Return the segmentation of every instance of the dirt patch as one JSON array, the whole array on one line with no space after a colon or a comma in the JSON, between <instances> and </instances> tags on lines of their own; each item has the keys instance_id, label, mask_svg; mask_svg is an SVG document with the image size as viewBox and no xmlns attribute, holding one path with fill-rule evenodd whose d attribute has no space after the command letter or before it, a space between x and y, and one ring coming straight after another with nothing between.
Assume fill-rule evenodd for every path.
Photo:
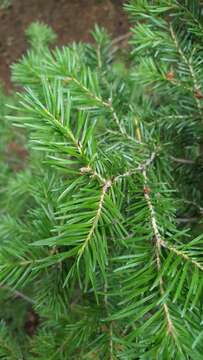
<instances>
[{"instance_id":1,"label":"dirt patch","mask_svg":"<svg viewBox=\"0 0 203 360\"><path fill-rule=\"evenodd\" d=\"M24 33L29 24L36 20L42 21L48 24L54 29L58 36L57 44L63 45L73 41L91 41L90 31L96 23L107 28L110 33L115 37L123 34L128 31L128 25L127 18L122 8L123 0L12 0L11 4L8 8L0 9L0 76L7 90L11 90L10 75L10 65L14 62L25 52L27 45Z\"/></svg>"}]
</instances>

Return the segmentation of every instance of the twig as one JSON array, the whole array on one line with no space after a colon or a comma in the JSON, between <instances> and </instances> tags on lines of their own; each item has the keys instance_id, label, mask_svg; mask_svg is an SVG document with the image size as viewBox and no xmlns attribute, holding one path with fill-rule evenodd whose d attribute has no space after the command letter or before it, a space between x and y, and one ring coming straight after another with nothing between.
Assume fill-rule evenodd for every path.
<instances>
[{"instance_id":1,"label":"twig","mask_svg":"<svg viewBox=\"0 0 203 360\"><path fill-rule=\"evenodd\" d=\"M83 244L79 250L78 254L79 258L79 260L89 243L93 235L99 221L102 210L105 197L106 194L111 186L120 179L125 177L130 176L137 172L141 171L141 172L145 171L148 166L154 161L156 153L154 151L149 158L142 164L138 165L137 168L130 170L127 172L123 174L118 175L113 179L105 179L99 175L96 171L95 171L89 166L84 168L80 168L81 174L89 173L93 175L91 176L96 176L103 184L103 185L99 202L98 208L95 216L93 222L92 226Z\"/></svg>"},{"instance_id":2,"label":"twig","mask_svg":"<svg viewBox=\"0 0 203 360\"><path fill-rule=\"evenodd\" d=\"M99 205L96 214L95 218L94 218L92 226L83 244L79 250L79 258L81 257L88 244L92 237L99 221L103 206L105 196L108 190L111 186L112 184L111 180L107 180L104 185L102 189L101 196L100 195Z\"/></svg>"},{"instance_id":3,"label":"twig","mask_svg":"<svg viewBox=\"0 0 203 360\"><path fill-rule=\"evenodd\" d=\"M161 246L163 246L164 242L159 231L158 225L156 220L155 211L150 198L149 192L145 191L144 192L144 196L146 200L149 210L151 219L151 223L154 235L156 246L156 251L155 249L156 254L156 258L157 268L159 272L161 268L160 252L161 254ZM168 306L165 302L163 305L167 321L168 331L174 338L175 336L175 331L170 315ZM165 295L164 294L163 277L161 276L159 280L159 284L161 296ZM146 186L148 182L146 170L143 170L143 174L145 186Z\"/></svg>"},{"instance_id":4,"label":"twig","mask_svg":"<svg viewBox=\"0 0 203 360\"><path fill-rule=\"evenodd\" d=\"M159 231L158 225L156 219L155 211L153 206L149 192L147 189L148 181L147 175L146 166L145 166L142 171L143 176L144 180L144 195L149 211L151 220L151 224L154 235L155 241L155 250L157 269L160 273L161 265L160 255L161 253L161 247L164 242ZM168 333L172 335L173 338L175 338L175 329L172 322L170 314L168 305L164 302L163 307L167 322ZM161 297L162 295L163 297L164 293L163 277L161 276L159 280L159 285ZM138 125L138 121L136 121L137 129L136 133L138 140L142 141L142 136Z\"/></svg>"},{"instance_id":5,"label":"twig","mask_svg":"<svg viewBox=\"0 0 203 360\"><path fill-rule=\"evenodd\" d=\"M177 158L173 156L170 156L171 160L173 160L175 162L183 164L191 164L191 165L195 164L195 161L193 160L181 158Z\"/></svg>"},{"instance_id":6,"label":"twig","mask_svg":"<svg viewBox=\"0 0 203 360\"><path fill-rule=\"evenodd\" d=\"M104 178L98 173L89 166L85 167L80 168L80 171L81 175L88 174L92 175L91 176L91 177L95 177L98 178L98 179L103 185L106 181L106 179Z\"/></svg>"},{"instance_id":7,"label":"twig","mask_svg":"<svg viewBox=\"0 0 203 360\"><path fill-rule=\"evenodd\" d=\"M176 220L176 222L181 223L193 223L198 221L200 219L197 217L177 217Z\"/></svg>"},{"instance_id":8,"label":"twig","mask_svg":"<svg viewBox=\"0 0 203 360\"><path fill-rule=\"evenodd\" d=\"M148 167L149 167L154 160L156 155L156 152L153 152L149 158L143 163L138 165L136 168L128 170L128 171L122 174L120 174L116 176L112 179L109 181L111 181L111 185L109 187L114 183L121 179L125 177L131 176L138 172L141 172ZM100 182L105 185L109 180L108 180L104 178L89 166L85 167L82 167L80 170L81 174L91 174L92 177L97 177Z\"/></svg>"},{"instance_id":9,"label":"twig","mask_svg":"<svg viewBox=\"0 0 203 360\"><path fill-rule=\"evenodd\" d=\"M105 101L100 97L96 95L93 93L77 79L73 77L66 77L64 80L65 83L69 82L73 82L78 86L91 98L97 102L102 106L109 110L112 114L114 120L117 126L122 134L126 133L126 131L124 127L122 126L114 109L111 102L109 101Z\"/></svg>"},{"instance_id":10,"label":"twig","mask_svg":"<svg viewBox=\"0 0 203 360\"><path fill-rule=\"evenodd\" d=\"M10 286L0 283L0 288L7 290L13 293L13 295L22 299L32 304L33 306L35 303L35 301L23 293L10 287Z\"/></svg>"},{"instance_id":11,"label":"twig","mask_svg":"<svg viewBox=\"0 0 203 360\"><path fill-rule=\"evenodd\" d=\"M183 258L187 261L190 261L191 264L198 268L202 271L203 271L203 266L197 262L197 261L192 258L190 258L187 254L180 250L175 247L176 246L171 245L164 241L164 242L161 243L161 247L162 246L167 249L173 252L177 255Z\"/></svg>"},{"instance_id":12,"label":"twig","mask_svg":"<svg viewBox=\"0 0 203 360\"><path fill-rule=\"evenodd\" d=\"M117 182L119 179L130 176L136 173L137 172L141 171L142 172L154 161L156 154L154 151L149 158L145 161L145 163L138 165L138 167L134 169L130 170L123 174L118 175L114 178L113 182Z\"/></svg>"},{"instance_id":13,"label":"twig","mask_svg":"<svg viewBox=\"0 0 203 360\"><path fill-rule=\"evenodd\" d=\"M73 143L77 149L80 154L81 156L83 151L83 150L80 143L79 142L74 136L74 135L70 129L64 129L64 128L59 119L55 118L55 116L46 108L44 108L45 112L50 116L58 128L60 129L61 133L69 139L71 139Z\"/></svg>"},{"instance_id":14,"label":"twig","mask_svg":"<svg viewBox=\"0 0 203 360\"><path fill-rule=\"evenodd\" d=\"M132 32L127 32L129 33L126 33L117 37L112 40L112 45L114 45L118 43L129 39L132 34L130 33Z\"/></svg>"}]
</instances>

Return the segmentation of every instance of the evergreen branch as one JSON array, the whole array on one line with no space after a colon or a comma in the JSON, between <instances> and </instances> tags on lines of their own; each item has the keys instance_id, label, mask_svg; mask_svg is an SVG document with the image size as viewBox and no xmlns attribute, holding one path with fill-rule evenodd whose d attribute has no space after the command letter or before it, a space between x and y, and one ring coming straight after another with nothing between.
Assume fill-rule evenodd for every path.
<instances>
[{"instance_id":1,"label":"evergreen branch","mask_svg":"<svg viewBox=\"0 0 203 360\"><path fill-rule=\"evenodd\" d=\"M121 179L127 177L131 176L138 172L141 172L148 167L149 167L154 160L156 156L156 152L152 152L151 156L143 163L139 164L136 168L128 170L128 171L122 174L120 174L111 179L111 183L110 187L112 185ZM92 177L96 177L101 183L105 185L109 180L108 180L104 178L89 166L85 167L82 167L80 170L81 174L90 173Z\"/></svg>"},{"instance_id":2,"label":"evergreen branch","mask_svg":"<svg viewBox=\"0 0 203 360\"><path fill-rule=\"evenodd\" d=\"M157 268L158 272L160 271L161 267L160 252L161 254L161 245L163 241L157 224L155 211L147 188L148 181L146 168L142 168L142 172L144 180L144 195L149 211L151 220L151 224L154 235L155 241L156 251L155 249ZM173 338L175 338L175 329L173 324L171 318L168 305L164 302L163 306L167 322L168 333L172 335ZM162 275L159 280L159 283L160 293L162 297L164 294L164 288ZM136 133L139 140L142 140L141 133L137 122L137 129Z\"/></svg>"},{"instance_id":3,"label":"evergreen branch","mask_svg":"<svg viewBox=\"0 0 203 360\"><path fill-rule=\"evenodd\" d=\"M126 132L124 133L120 133L110 129L107 129L107 132L118 136L122 135L122 136L128 140L129 140L137 144L142 144L140 141L131 136Z\"/></svg>"},{"instance_id":4,"label":"evergreen branch","mask_svg":"<svg viewBox=\"0 0 203 360\"><path fill-rule=\"evenodd\" d=\"M91 92L89 88L88 88L84 85L77 79L74 77L66 77L64 80L65 83L72 82L73 82L87 94L87 96L99 103L102 106L108 108L110 107L110 103L106 102L100 97Z\"/></svg>"},{"instance_id":5,"label":"evergreen branch","mask_svg":"<svg viewBox=\"0 0 203 360\"><path fill-rule=\"evenodd\" d=\"M79 258L81 257L88 245L94 233L101 215L102 210L105 197L106 194L108 190L111 186L112 184L111 180L107 180L103 186L101 193L101 194L98 207L95 218L94 218L92 226L83 244L79 250Z\"/></svg>"},{"instance_id":6,"label":"evergreen branch","mask_svg":"<svg viewBox=\"0 0 203 360\"><path fill-rule=\"evenodd\" d=\"M161 248L165 243L162 239L161 235L159 231L154 208L148 191L147 192L145 187L144 188L144 196L146 200L149 209L151 221L151 223L154 235L156 247L155 254L156 252L156 257L157 269L159 273L161 269L161 262L160 258ZM175 339L175 329L173 324L171 318L168 305L165 302L163 305L165 314L166 316L168 329L168 333L172 335ZM160 293L162 297L164 294L164 288L162 275L159 280ZM143 174L145 186L147 185L148 182L146 170L143 170Z\"/></svg>"},{"instance_id":7,"label":"evergreen branch","mask_svg":"<svg viewBox=\"0 0 203 360\"><path fill-rule=\"evenodd\" d=\"M98 178L100 182L104 183L103 184L100 198L97 211L93 221L92 225L84 242L80 248L78 252L78 259L80 259L92 238L93 236L99 221L101 215L104 202L105 196L111 186L119 180L126 177L134 175L137 172L143 172L154 161L156 153L154 151L149 158L142 164L138 165L137 168L130 170L123 174L118 175L112 179L105 179L98 174L97 172L93 170L90 166L82 168L80 170L82 174L89 173L93 176Z\"/></svg>"},{"instance_id":8,"label":"evergreen branch","mask_svg":"<svg viewBox=\"0 0 203 360\"><path fill-rule=\"evenodd\" d=\"M161 242L161 246L165 248L174 253L182 258L186 261L189 261L192 265L196 267L202 271L203 271L203 266L200 264L195 260L182 251L178 249L173 245L168 244L167 242L162 240Z\"/></svg>"},{"instance_id":9,"label":"evergreen branch","mask_svg":"<svg viewBox=\"0 0 203 360\"><path fill-rule=\"evenodd\" d=\"M201 117L202 117L202 109L201 104L199 100L195 95L196 91L198 91L201 87L199 84L194 71L191 61L191 59L188 60L181 47L179 44L177 37L171 23L170 24L169 28L171 36L171 37L180 56L183 61L188 68L188 69L190 73L193 84L193 96L195 101L197 105L197 107Z\"/></svg>"},{"instance_id":10,"label":"evergreen branch","mask_svg":"<svg viewBox=\"0 0 203 360\"><path fill-rule=\"evenodd\" d=\"M185 85L183 82L176 79L168 79L167 77L167 73L166 76L165 75L164 80L169 81L174 85L192 93L194 96L194 87L192 86ZM178 118L177 116L176 118Z\"/></svg>"},{"instance_id":11,"label":"evergreen branch","mask_svg":"<svg viewBox=\"0 0 203 360\"><path fill-rule=\"evenodd\" d=\"M136 35L132 40L132 56L123 63L123 59L111 61L119 42L127 40L129 33L111 42L107 33L96 26L94 34L96 45L76 44L51 51L46 48L42 55L35 47L14 69L14 78L26 88L20 95L21 101L12 105L6 115L20 127L26 128L31 141L29 161L20 181L13 180L13 172L6 166L1 167L0 184L8 183L8 197L1 191L0 196L3 201L1 215L9 214L0 227L1 248L0 253L0 299L1 315L6 321L11 314L13 328L18 329L23 336L19 340L24 355L29 359L81 358L122 359L135 360L133 358L202 359L202 325L200 321L203 264L201 250L202 243L201 224L188 230L187 224L202 215L201 159L195 155L201 146L202 128L199 113L203 119L202 98L202 39L199 33L203 7L197 0L171 1L131 1L127 7L132 18ZM9 313L10 302L4 306L5 300L4 292L11 298L20 298L11 306L24 306L24 300L33 306L42 319L38 333L27 345L23 319ZM21 352L6 326L0 333L0 357L10 360L22 358ZM188 194L191 202L179 196L178 205L172 195L171 183L176 185L175 191ZM34 284L30 297L19 291L30 284ZM178 157L184 146L193 154L188 158ZM8 139L8 134L0 147L4 149ZM42 39L41 27L37 27L37 32ZM183 217L176 217L178 207ZM183 223L180 229L176 226L178 221ZM29 170L29 178L24 176Z\"/></svg>"},{"instance_id":12,"label":"evergreen branch","mask_svg":"<svg viewBox=\"0 0 203 360\"><path fill-rule=\"evenodd\" d=\"M84 167L80 168L80 171L82 175L87 173L88 175L88 173L91 174L92 178L93 177L99 178L98 179L103 185L107 180L104 178L98 173L89 166L86 167Z\"/></svg>"},{"instance_id":13,"label":"evergreen branch","mask_svg":"<svg viewBox=\"0 0 203 360\"><path fill-rule=\"evenodd\" d=\"M155 211L150 198L149 192L144 187L144 195L147 202L150 213L152 227L156 242L157 250L157 265L159 269L160 267L160 258L159 256L161 247L167 248L169 250L173 252L187 261L190 261L193 265L197 267L202 271L203 271L203 266L201 266L198 262L193 259L192 259L186 254L182 251L175 248L177 247L168 244L165 240L163 240L159 232L158 225L157 226ZM143 173L144 180L146 185L147 185L147 177L146 170L144 170ZM163 290L162 288L161 293Z\"/></svg>"},{"instance_id":14,"label":"evergreen branch","mask_svg":"<svg viewBox=\"0 0 203 360\"><path fill-rule=\"evenodd\" d=\"M178 249L174 246L167 243L162 237L159 231L158 224L157 224L155 211L150 197L149 192L145 186L144 191L144 196L146 200L149 209L151 221L151 223L154 235L156 246L156 258L157 268L160 272L161 266L160 254L161 252L161 247L165 248L182 258L186 261L188 261L194 266L200 270L203 271L203 266L197 262L197 261L186 254L185 252ZM166 316L168 324L168 332L171 333L175 340L175 334L176 332L171 319L169 309L166 303L164 303L164 309ZM161 276L159 280L160 288L160 292L163 297L164 294L163 277ZM144 169L143 174L145 184L146 186L148 181L147 178L146 169L145 171Z\"/></svg>"},{"instance_id":15,"label":"evergreen branch","mask_svg":"<svg viewBox=\"0 0 203 360\"><path fill-rule=\"evenodd\" d=\"M49 116L53 119L54 123L56 124L60 131L61 131L62 135L66 135L67 138L72 140L73 143L77 149L80 154L82 155L83 149L82 151L82 147L79 141L74 136L74 135L70 129L64 129L64 128L61 123L60 120L56 119L54 115L46 108L44 108L44 109L48 115Z\"/></svg>"},{"instance_id":16,"label":"evergreen branch","mask_svg":"<svg viewBox=\"0 0 203 360\"><path fill-rule=\"evenodd\" d=\"M114 120L117 126L122 134L125 134L126 132L125 128L122 126L120 122L117 114L110 101L108 102L105 101L100 97L91 92L89 88L88 88L84 85L77 79L74 77L66 77L64 80L65 83L69 82L73 82L74 83L83 91L87 94L87 96L94 100L98 103L103 107L109 110L112 114Z\"/></svg>"},{"instance_id":17,"label":"evergreen branch","mask_svg":"<svg viewBox=\"0 0 203 360\"><path fill-rule=\"evenodd\" d=\"M119 179L134 175L135 173L140 171L142 172L147 169L146 168L150 166L153 161L154 161L156 154L154 151L149 158L142 164L141 164L136 168L128 171L123 174L118 175L114 178L113 182L117 182Z\"/></svg>"},{"instance_id":18,"label":"evergreen branch","mask_svg":"<svg viewBox=\"0 0 203 360\"><path fill-rule=\"evenodd\" d=\"M191 19L198 27L200 32L203 33L203 27L200 21L199 22L197 18L196 18L192 12L192 11L189 10L188 7L183 5L180 1L178 2L176 1L177 8L179 7L183 9L183 11L187 13L187 14Z\"/></svg>"},{"instance_id":19,"label":"evergreen branch","mask_svg":"<svg viewBox=\"0 0 203 360\"><path fill-rule=\"evenodd\" d=\"M105 198L105 196L114 183L123 178L134 175L137 172L143 172L154 161L156 153L154 151L149 158L142 164L138 165L137 168L130 170L123 174L118 175L112 179L105 179L99 175L96 171L91 168L90 166L82 168L80 170L82 174L89 173L93 174L92 175L92 176L97 177L102 184L103 184L101 193L99 201L98 208L91 227L84 242L78 251L78 259L80 259L83 254L85 250L88 246L93 236L98 224L99 220L101 216L103 206Z\"/></svg>"}]
</instances>

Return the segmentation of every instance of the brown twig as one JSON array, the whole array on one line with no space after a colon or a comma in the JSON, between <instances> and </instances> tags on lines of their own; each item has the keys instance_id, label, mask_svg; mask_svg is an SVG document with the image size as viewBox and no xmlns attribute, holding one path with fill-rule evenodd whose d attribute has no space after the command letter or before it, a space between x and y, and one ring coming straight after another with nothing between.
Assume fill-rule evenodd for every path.
<instances>
[{"instance_id":1,"label":"brown twig","mask_svg":"<svg viewBox=\"0 0 203 360\"><path fill-rule=\"evenodd\" d=\"M189 164L191 165L195 164L195 161L193 160L182 158L177 158L173 156L170 156L171 160L172 160L177 163L185 164Z\"/></svg>"},{"instance_id":2,"label":"brown twig","mask_svg":"<svg viewBox=\"0 0 203 360\"><path fill-rule=\"evenodd\" d=\"M200 219L197 217L177 217L176 220L177 223L194 223L198 221Z\"/></svg>"},{"instance_id":3,"label":"brown twig","mask_svg":"<svg viewBox=\"0 0 203 360\"><path fill-rule=\"evenodd\" d=\"M117 37L112 40L112 45L115 45L119 43L129 39L132 34L133 33L130 32L123 34Z\"/></svg>"},{"instance_id":4,"label":"brown twig","mask_svg":"<svg viewBox=\"0 0 203 360\"><path fill-rule=\"evenodd\" d=\"M0 288L10 291L15 297L18 297L33 305L35 304L35 301L23 293L10 287L10 286L0 283Z\"/></svg>"}]
</instances>

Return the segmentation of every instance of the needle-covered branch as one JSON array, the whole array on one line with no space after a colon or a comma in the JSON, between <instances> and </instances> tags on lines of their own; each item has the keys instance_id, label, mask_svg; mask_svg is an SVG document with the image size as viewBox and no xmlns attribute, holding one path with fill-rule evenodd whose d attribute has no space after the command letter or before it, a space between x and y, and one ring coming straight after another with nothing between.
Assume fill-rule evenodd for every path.
<instances>
[{"instance_id":1,"label":"needle-covered branch","mask_svg":"<svg viewBox=\"0 0 203 360\"><path fill-rule=\"evenodd\" d=\"M12 68L12 79L21 87L19 96L8 99L0 93L1 167L0 190L0 317L4 320L0 325L0 358L7 360L81 359L124 360L146 359L169 360L201 360L203 352L201 310L203 284L202 235L203 172L202 159L202 135L203 81L202 68L203 46L201 35L202 7L199 1L166 0L162 1L129 0L125 7L132 22L131 33L112 41L107 32L96 26L93 32L94 44L77 44L49 49L48 45L55 37L51 29L37 22L27 30L32 49ZM129 38L129 45L118 51L118 45ZM32 338L27 337L27 328L32 331Z\"/></svg>"}]
</instances>

